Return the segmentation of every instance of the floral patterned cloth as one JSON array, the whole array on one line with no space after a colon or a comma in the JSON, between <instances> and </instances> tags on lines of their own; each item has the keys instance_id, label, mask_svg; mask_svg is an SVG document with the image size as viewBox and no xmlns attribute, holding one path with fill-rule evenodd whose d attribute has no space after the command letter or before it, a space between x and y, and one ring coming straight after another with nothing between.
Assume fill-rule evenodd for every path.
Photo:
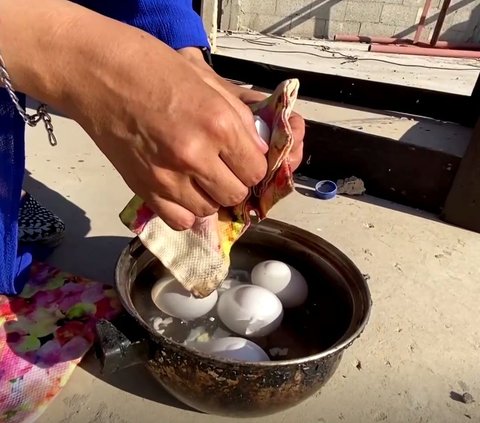
<instances>
[{"instance_id":1,"label":"floral patterned cloth","mask_svg":"<svg viewBox=\"0 0 480 423\"><path fill-rule=\"evenodd\" d=\"M280 84L270 97L261 102L250 105L253 113L263 119L271 131L267 156L268 169L265 177L250 193L242 203L234 207L221 208L214 215L204 218L197 218L192 228L185 231L174 231L148 208L141 198L135 196L120 214L121 220L163 264L187 290L197 297L205 297L218 287L227 276L230 265L230 250L234 243L248 228L251 222L250 211L255 212L259 219L264 219L268 211L280 200L293 191L293 178L289 160L289 154L294 142L289 120L297 97L300 82L296 79L289 79Z\"/></svg>"},{"instance_id":2,"label":"floral patterned cloth","mask_svg":"<svg viewBox=\"0 0 480 423\"><path fill-rule=\"evenodd\" d=\"M38 418L50 402L66 383L78 363L93 344L95 335L95 324L98 319L111 319L121 310L114 289L110 286L65 273L46 264L35 263L32 268L30 279L19 296L14 297L0 296L0 423L32 422Z\"/></svg>"}]
</instances>

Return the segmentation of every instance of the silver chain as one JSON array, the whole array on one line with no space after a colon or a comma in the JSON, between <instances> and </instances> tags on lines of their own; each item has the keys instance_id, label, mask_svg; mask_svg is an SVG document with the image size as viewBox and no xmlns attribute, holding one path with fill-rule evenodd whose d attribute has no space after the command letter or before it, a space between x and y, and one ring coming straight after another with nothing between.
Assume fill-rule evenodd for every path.
<instances>
[{"instance_id":1,"label":"silver chain","mask_svg":"<svg viewBox=\"0 0 480 423\"><path fill-rule=\"evenodd\" d=\"M7 71L5 63L1 54L0 55L0 85L4 86L8 93L18 112L25 123L31 127L35 127L42 120L48 135L49 143L53 146L57 145L57 140L55 136L51 117L47 111L47 106L44 104L40 104L35 114L29 115L21 105L19 100L12 85L10 77Z\"/></svg>"}]
</instances>

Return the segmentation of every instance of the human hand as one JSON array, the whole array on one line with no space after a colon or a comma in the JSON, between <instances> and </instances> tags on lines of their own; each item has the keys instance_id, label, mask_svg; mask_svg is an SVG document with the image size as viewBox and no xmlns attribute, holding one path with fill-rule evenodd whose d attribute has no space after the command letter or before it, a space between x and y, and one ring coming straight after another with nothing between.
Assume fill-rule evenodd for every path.
<instances>
[{"instance_id":1,"label":"human hand","mask_svg":"<svg viewBox=\"0 0 480 423\"><path fill-rule=\"evenodd\" d=\"M293 173L298 168L302 161L303 157L303 153L305 130L305 122L302 116L292 110L289 121L293 136L294 142L289 155L290 165ZM231 86L229 89L236 93L237 97L247 105L261 101L265 98L265 95L257 91L238 86L225 80L224 81Z\"/></svg>"},{"instance_id":2,"label":"human hand","mask_svg":"<svg viewBox=\"0 0 480 423\"><path fill-rule=\"evenodd\" d=\"M193 71L190 63L157 40L135 29L120 25L116 22L111 25L117 34L99 37L104 40L115 39L121 46L121 52L105 52L106 44L101 43L96 46L107 57L99 63L90 64L79 77L89 82L87 86L76 87L66 108L71 116L79 122L113 164L133 191L140 197L171 227L178 230L187 229L193 225L195 218L211 215L221 206L233 206L238 204L248 195L248 189L262 180L267 168L265 156L268 147L262 143L254 127L253 118L249 121L241 107L236 108Z\"/></svg>"},{"instance_id":3,"label":"human hand","mask_svg":"<svg viewBox=\"0 0 480 423\"><path fill-rule=\"evenodd\" d=\"M219 207L237 205L247 196L248 189L264 179L267 167L265 155L268 149L256 132L253 120L244 111L249 108L237 100L242 107L236 107L215 90L193 70L193 65L157 39L142 31L63 0L10 0L0 2L0 46L15 88L76 120L86 131L110 160L133 191L140 197L173 229L186 229L192 226L196 217L213 214ZM19 32L17 28L29 28Z\"/></svg>"},{"instance_id":4,"label":"human hand","mask_svg":"<svg viewBox=\"0 0 480 423\"><path fill-rule=\"evenodd\" d=\"M199 73L205 81L221 94L234 106L238 103L238 100L247 105L261 101L266 98L266 95L257 91L236 85L226 80L217 74L205 61L201 52L198 48L189 47L179 50L179 53L193 64L197 73ZM289 120L294 139L294 144L289 156L292 172L296 170L302 161L303 155L303 142L305 134L305 122L302 116L293 111Z\"/></svg>"}]
</instances>

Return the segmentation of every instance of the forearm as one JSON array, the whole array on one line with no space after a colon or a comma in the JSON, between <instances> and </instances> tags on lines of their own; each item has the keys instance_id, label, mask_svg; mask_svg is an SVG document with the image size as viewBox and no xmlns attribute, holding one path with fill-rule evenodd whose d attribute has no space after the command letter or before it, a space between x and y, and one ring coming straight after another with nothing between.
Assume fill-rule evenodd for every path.
<instances>
[{"instance_id":1,"label":"forearm","mask_svg":"<svg viewBox=\"0 0 480 423\"><path fill-rule=\"evenodd\" d=\"M1 0L0 5L0 49L15 88L19 91L23 92L43 101L53 100L57 96L65 76L61 75L60 68L65 66L65 57L69 50L68 42L73 44L74 34L65 37L69 25L82 14L83 10L63 0L43 0L39 2L32 0Z\"/></svg>"},{"instance_id":2,"label":"forearm","mask_svg":"<svg viewBox=\"0 0 480 423\"><path fill-rule=\"evenodd\" d=\"M166 46L145 33L65 0L0 0L0 49L13 83L14 88L71 115L75 115L79 108L88 106L89 96L84 94L95 89L103 89L107 92L112 85L135 83L135 75L129 75L130 66L124 64L143 60L148 67L149 57L136 58L136 48L139 43L152 43L152 49L162 56L163 66L158 73L160 79L167 72L168 66L174 59L174 52ZM109 72L104 71L107 61Z\"/></svg>"}]
</instances>

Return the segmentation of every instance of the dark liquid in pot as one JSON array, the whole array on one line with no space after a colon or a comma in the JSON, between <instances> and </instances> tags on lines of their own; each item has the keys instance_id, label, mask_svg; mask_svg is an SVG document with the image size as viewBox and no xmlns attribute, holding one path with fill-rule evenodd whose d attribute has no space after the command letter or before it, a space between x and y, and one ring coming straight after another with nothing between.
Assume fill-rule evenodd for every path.
<instances>
[{"instance_id":1,"label":"dark liquid in pot","mask_svg":"<svg viewBox=\"0 0 480 423\"><path fill-rule=\"evenodd\" d=\"M242 243L241 247L237 244L233 247L231 269L250 272L257 263L270 259L280 260L297 268L304 276L309 286L309 295L307 300L302 306L292 309L285 309L282 324L276 331L266 337L250 339L264 349L272 360L294 359L309 356L326 350L340 340L350 326L353 313L351 299L347 289L337 281L341 278L333 268L321 260L312 261L311 257L290 253L285 249L255 244L254 245ZM203 327L210 336L219 328L234 336L240 336L234 334L223 325L216 314L216 307L205 316L192 322L184 322L174 318L172 322L164 327L158 326L159 318L168 320L169 316L158 309L151 298L152 287L158 280L165 277L165 269L155 260L139 274L133 286L131 293L133 304L144 321L156 331L163 330L162 335L181 343L187 339L193 328Z\"/></svg>"}]
</instances>

